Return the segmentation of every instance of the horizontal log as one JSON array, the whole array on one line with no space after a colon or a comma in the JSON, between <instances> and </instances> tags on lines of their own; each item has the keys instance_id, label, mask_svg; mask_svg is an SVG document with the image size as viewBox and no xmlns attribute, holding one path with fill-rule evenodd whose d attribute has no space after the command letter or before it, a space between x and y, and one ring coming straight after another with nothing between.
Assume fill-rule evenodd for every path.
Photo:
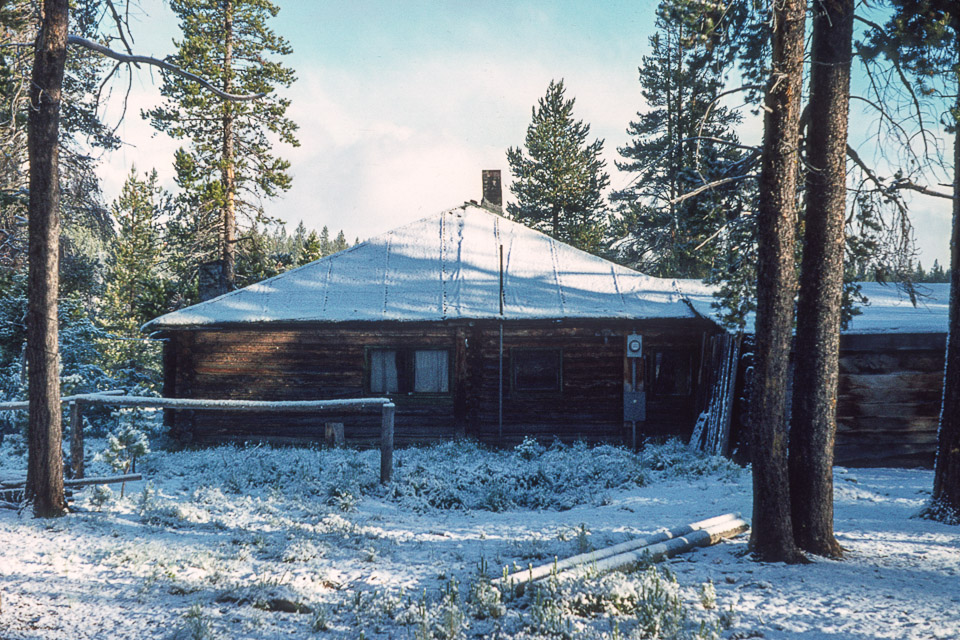
<instances>
[{"instance_id":1,"label":"horizontal log","mask_svg":"<svg viewBox=\"0 0 960 640\"><path fill-rule=\"evenodd\" d=\"M946 333L924 333L920 334L902 333L886 333L882 334L845 334L840 337L840 347L841 357L845 352L862 351L904 350L908 351L929 350L945 351L946 341Z\"/></svg>"},{"instance_id":2,"label":"horizontal log","mask_svg":"<svg viewBox=\"0 0 960 640\"><path fill-rule=\"evenodd\" d=\"M79 479L68 479L64 480L63 484L65 488L71 488L99 484L107 484L137 481L142 480L142 475L138 473L115 476L94 477ZM0 489L21 489L25 487L26 483L26 478L14 480L6 480L0 481Z\"/></svg>"},{"instance_id":3,"label":"horizontal log","mask_svg":"<svg viewBox=\"0 0 960 640\"><path fill-rule=\"evenodd\" d=\"M861 389L874 389L895 390L914 389L918 390L938 388L942 385L943 372L927 373L898 372L883 374L847 374L839 378L839 390L841 394Z\"/></svg>"},{"instance_id":4,"label":"horizontal log","mask_svg":"<svg viewBox=\"0 0 960 640\"><path fill-rule=\"evenodd\" d=\"M873 434L889 434L896 437L901 434L905 437L914 432L918 432L923 434L936 433L939 421L939 416L901 417L879 417L867 415L850 418L837 419L837 433L846 432L859 436Z\"/></svg>"},{"instance_id":5,"label":"horizontal log","mask_svg":"<svg viewBox=\"0 0 960 640\"><path fill-rule=\"evenodd\" d=\"M748 523L734 514L726 514L721 516L675 528L669 531L559 561L516 572L493 582L514 587L542 579L557 573L588 567L593 571L602 573L633 567L644 562L655 561L678 554L696 547L713 545L723 539L737 535L749 529Z\"/></svg>"},{"instance_id":6,"label":"horizontal log","mask_svg":"<svg viewBox=\"0 0 960 640\"><path fill-rule=\"evenodd\" d=\"M837 410L837 421L848 420L866 416L878 418L894 417L899 418L938 417L940 412L941 404L940 399L925 401L919 401L911 398L902 400L889 400L881 402L856 402L845 399L839 399Z\"/></svg>"},{"instance_id":7,"label":"horizontal log","mask_svg":"<svg viewBox=\"0 0 960 640\"><path fill-rule=\"evenodd\" d=\"M6 411L27 410L29 406L29 400L19 401L4 402L0 403L0 411ZM89 394L76 394L78 395L61 396L61 404L65 404L81 400ZM122 390L109 390L107 391L97 392L97 396L117 396L126 393Z\"/></svg>"},{"instance_id":8,"label":"horizontal log","mask_svg":"<svg viewBox=\"0 0 960 640\"><path fill-rule=\"evenodd\" d=\"M865 352L842 356L839 360L839 369L841 373L857 374L909 372L932 373L942 373L944 361L944 352L926 352L898 351L881 353Z\"/></svg>"},{"instance_id":9,"label":"horizontal log","mask_svg":"<svg viewBox=\"0 0 960 640\"><path fill-rule=\"evenodd\" d=\"M535 581L559 572L585 565L591 565L603 559L690 534L696 531L739 519L738 514L729 513L723 515L675 528L648 536L627 541L616 545L577 555L559 561L515 572L493 582L497 583L516 584L529 581Z\"/></svg>"}]
</instances>

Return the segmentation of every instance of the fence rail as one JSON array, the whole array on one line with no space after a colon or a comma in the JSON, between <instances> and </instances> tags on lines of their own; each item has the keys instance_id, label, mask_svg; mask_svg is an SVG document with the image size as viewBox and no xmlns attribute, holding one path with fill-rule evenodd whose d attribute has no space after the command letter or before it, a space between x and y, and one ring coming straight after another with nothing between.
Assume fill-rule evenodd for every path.
<instances>
[{"instance_id":1,"label":"fence rail","mask_svg":"<svg viewBox=\"0 0 960 640\"><path fill-rule=\"evenodd\" d=\"M152 397L119 395L114 391L89 394L80 394L61 397L61 403L70 406L70 459L69 474L71 478L80 479L84 478L84 437L82 425L82 405L90 405L168 409L256 412L301 413L349 412L368 413L376 410L381 413L381 446L380 483L385 484L392 480L395 406L389 398L370 398L304 401L266 401ZM30 404L26 401L0 402L0 411L11 411L26 410Z\"/></svg>"}]
</instances>

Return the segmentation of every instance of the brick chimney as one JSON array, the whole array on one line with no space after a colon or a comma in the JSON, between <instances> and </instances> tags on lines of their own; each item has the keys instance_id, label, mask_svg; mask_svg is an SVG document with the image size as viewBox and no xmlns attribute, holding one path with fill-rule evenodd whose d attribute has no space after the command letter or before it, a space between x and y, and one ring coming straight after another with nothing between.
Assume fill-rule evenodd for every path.
<instances>
[{"instance_id":1,"label":"brick chimney","mask_svg":"<svg viewBox=\"0 0 960 640\"><path fill-rule=\"evenodd\" d=\"M481 206L492 210L502 214L502 197L501 174L501 170L482 170L482 197Z\"/></svg>"}]
</instances>

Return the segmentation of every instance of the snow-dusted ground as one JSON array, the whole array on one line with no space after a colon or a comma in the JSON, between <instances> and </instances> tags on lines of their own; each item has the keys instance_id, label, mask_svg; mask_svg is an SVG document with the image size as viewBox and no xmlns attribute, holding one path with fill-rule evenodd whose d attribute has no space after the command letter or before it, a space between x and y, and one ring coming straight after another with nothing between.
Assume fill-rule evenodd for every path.
<instances>
[{"instance_id":1,"label":"snow-dusted ground","mask_svg":"<svg viewBox=\"0 0 960 640\"><path fill-rule=\"evenodd\" d=\"M618 449L573 447L492 453L469 444L397 452L396 484L384 491L377 487L377 452L221 448L191 452L152 454L138 465L150 482L128 485L126 498L109 497L98 512L92 487L76 500L83 511L49 522L0 509L0 639L162 638L242 638L647 637L640 632L659 629L661 637L792 638L960 638L960 528L910 518L930 495L931 472L919 470L838 470L836 476L836 531L848 554L843 561L817 559L805 566L755 563L746 554L746 537L678 557L651 571L550 583L521 597L502 596L483 576L496 577L505 565L527 566L729 511L750 515L750 477L724 461L687 455L676 445L648 449L640 458ZM9 440L0 451L0 475L7 475L24 460L10 449ZM272 611L288 603L307 605L312 613Z\"/></svg>"}]
</instances>

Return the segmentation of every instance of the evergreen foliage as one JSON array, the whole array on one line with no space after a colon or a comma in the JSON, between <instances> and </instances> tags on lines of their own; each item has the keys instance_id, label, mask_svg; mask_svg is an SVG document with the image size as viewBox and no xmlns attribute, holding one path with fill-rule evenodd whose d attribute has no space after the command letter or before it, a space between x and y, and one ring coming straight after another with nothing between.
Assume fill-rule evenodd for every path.
<instances>
[{"instance_id":1,"label":"evergreen foliage","mask_svg":"<svg viewBox=\"0 0 960 640\"><path fill-rule=\"evenodd\" d=\"M657 9L657 32L650 39L651 54L644 57L638 72L646 107L626 129L632 140L618 150L624 160L617 163L619 169L636 175L627 188L611 193L611 201L617 208L618 216L611 234L617 259L641 271L663 277L705 278L719 269L729 245L739 239L740 229L751 212L755 190L747 175L757 152L742 146L733 130L740 121L739 114L716 102L730 68L728 59L729 43L714 30L705 36L687 23L690 17L679 0L664 0ZM678 202L681 197L706 184L731 179L735 181ZM735 260L723 279L727 281L742 261Z\"/></svg>"},{"instance_id":2,"label":"evergreen foliage","mask_svg":"<svg viewBox=\"0 0 960 640\"><path fill-rule=\"evenodd\" d=\"M178 185L184 191L177 226L185 232L196 264L223 258L229 286L234 286L234 252L248 249L236 236L238 214L247 227L267 221L260 200L274 197L290 187L289 162L274 155L272 138L297 147L296 126L285 114L290 102L274 93L275 88L289 86L295 79L294 73L275 59L292 51L288 43L266 26L269 19L275 17L280 9L268 0L174 0L169 4L179 19L184 39L176 43L177 53L169 58L174 64L207 79L229 93L246 95L265 94L254 101L230 102L214 96L191 81L176 75L165 75L161 93L166 99L163 105L145 112L155 127L177 138L189 138L189 148L178 150L175 161Z\"/></svg>"},{"instance_id":3,"label":"evergreen foliage","mask_svg":"<svg viewBox=\"0 0 960 640\"><path fill-rule=\"evenodd\" d=\"M510 188L518 202L507 204L507 215L515 220L588 252L599 253L605 236L608 216L602 194L609 183L609 176L604 170L605 162L601 157L603 141L598 139L588 143L590 127L582 121L573 119L574 98L566 99L564 82L551 80L545 95L532 110L532 121L526 132L524 149L512 147L507 152L507 158L514 180Z\"/></svg>"}]
</instances>

